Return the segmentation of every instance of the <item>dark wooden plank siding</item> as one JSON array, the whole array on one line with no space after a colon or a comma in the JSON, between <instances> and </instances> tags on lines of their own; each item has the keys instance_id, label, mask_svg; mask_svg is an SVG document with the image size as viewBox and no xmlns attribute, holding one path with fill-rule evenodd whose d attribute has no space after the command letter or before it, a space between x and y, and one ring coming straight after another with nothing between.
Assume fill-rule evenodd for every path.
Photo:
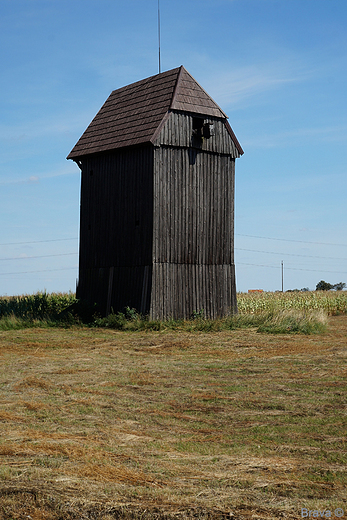
<instances>
[{"instance_id":1,"label":"dark wooden plank siding","mask_svg":"<svg viewBox=\"0 0 347 520\"><path fill-rule=\"evenodd\" d=\"M131 267L122 266L112 267L106 268L80 268L79 272L78 289L78 297L87 300L97 303L99 312L104 315L114 312L123 311L125 307L136 308L141 314L149 314L151 295L150 291L152 283L152 266L129 266Z\"/></svg>"},{"instance_id":2,"label":"dark wooden plank siding","mask_svg":"<svg viewBox=\"0 0 347 520\"><path fill-rule=\"evenodd\" d=\"M189 150L179 148L175 149L163 146L155 149L154 174L154 204L153 255L154 261L183 264L229 264L233 263L233 246L234 182L235 162L233 158L225 155L202 153L197 154L194 164L190 162Z\"/></svg>"},{"instance_id":3,"label":"dark wooden plank siding","mask_svg":"<svg viewBox=\"0 0 347 520\"><path fill-rule=\"evenodd\" d=\"M152 280L153 288L150 313L154 319L172 318L188 318L195 312L204 311L205 316L212 318L228 315L235 310L234 306L236 295L234 290L235 284L235 270L234 265L179 264L169 263L154 263L153 268L153 275Z\"/></svg>"},{"instance_id":4,"label":"dark wooden plank siding","mask_svg":"<svg viewBox=\"0 0 347 520\"><path fill-rule=\"evenodd\" d=\"M157 318L173 317L178 318L187 318L195 311L204 310L206 316L214 318L235 311L236 297L233 239L235 160L232 156L169 146L161 146L154 149L154 198L152 295L150 311L152 317Z\"/></svg>"},{"instance_id":5,"label":"dark wooden plank siding","mask_svg":"<svg viewBox=\"0 0 347 520\"><path fill-rule=\"evenodd\" d=\"M155 142L156 145L168 145L176 147L192 147L193 125L193 119L194 115L188 113L173 111L170 114L166 122L158 136ZM230 155L234 158L238 158L240 154L227 129L226 120L209 116L205 116L203 121L213 123L214 127L214 135L207 139L203 139L201 146L201 150Z\"/></svg>"},{"instance_id":6,"label":"dark wooden plank siding","mask_svg":"<svg viewBox=\"0 0 347 520\"><path fill-rule=\"evenodd\" d=\"M122 310L125 305L148 311L149 303L148 295L143 294L145 284L149 292L151 285L148 281L152 260L153 198L153 147L149 146L138 148L122 150L116 153L85 157L82 162L80 243L80 269L78 287L78 297L89 299L90 294L103 310L113 307L114 310Z\"/></svg>"}]
</instances>

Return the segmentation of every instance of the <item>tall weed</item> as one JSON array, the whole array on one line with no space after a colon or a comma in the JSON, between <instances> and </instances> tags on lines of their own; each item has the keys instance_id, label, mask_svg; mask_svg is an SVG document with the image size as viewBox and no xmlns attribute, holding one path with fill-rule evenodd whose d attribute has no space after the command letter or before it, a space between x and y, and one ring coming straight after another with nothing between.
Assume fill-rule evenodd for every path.
<instances>
[{"instance_id":1,"label":"tall weed","mask_svg":"<svg viewBox=\"0 0 347 520\"><path fill-rule=\"evenodd\" d=\"M147 317L143 317L139 315L131 319L127 319L124 313L110 314L108 317L96 319L91 326L108 328L126 331L158 331L171 330L191 332L214 332L247 328L255 328L258 332L277 333L301 333L308 334L325 332L327 321L327 315L322 311L274 310L253 314L241 314L213 320L213 319L200 318L188 320L151 320Z\"/></svg>"}]
</instances>

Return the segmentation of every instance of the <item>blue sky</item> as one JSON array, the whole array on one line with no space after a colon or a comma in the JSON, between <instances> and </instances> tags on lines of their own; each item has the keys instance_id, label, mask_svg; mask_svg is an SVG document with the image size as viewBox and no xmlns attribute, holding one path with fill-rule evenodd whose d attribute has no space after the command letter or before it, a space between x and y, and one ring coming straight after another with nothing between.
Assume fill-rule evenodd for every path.
<instances>
[{"instance_id":1,"label":"blue sky","mask_svg":"<svg viewBox=\"0 0 347 520\"><path fill-rule=\"evenodd\" d=\"M347 174L347 1L343 0L161 0L161 59L163 71L183 65L224 110L245 152L236 164L235 254L238 290L262 289L271 291L281 289L281 260L284 264L284 289L314 288L321 279L334 283L347 280ZM158 73L157 0L0 0L0 41L1 63L0 88L0 295L75 290L78 267L78 243L80 172L76 165L65 158L112 90Z\"/></svg>"}]
</instances>

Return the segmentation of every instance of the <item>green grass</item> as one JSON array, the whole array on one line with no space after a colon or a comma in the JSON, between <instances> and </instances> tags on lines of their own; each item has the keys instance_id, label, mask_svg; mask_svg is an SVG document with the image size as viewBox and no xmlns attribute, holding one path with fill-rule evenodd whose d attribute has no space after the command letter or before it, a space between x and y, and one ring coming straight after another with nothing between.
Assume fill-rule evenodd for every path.
<instances>
[{"instance_id":1,"label":"green grass","mask_svg":"<svg viewBox=\"0 0 347 520\"><path fill-rule=\"evenodd\" d=\"M254 314L241 314L213 320L205 318L197 318L189 320L180 320L154 321L136 314L129 319L124 313L111 314L105 318L96 319L91 326L127 331L170 331L203 332L217 332L247 328L256 328L258 332L275 333L285 334L290 333L301 333L306 334L321 333L326 330L327 316L322 310L290 310L274 309L270 311L265 311Z\"/></svg>"},{"instance_id":2,"label":"green grass","mask_svg":"<svg viewBox=\"0 0 347 520\"><path fill-rule=\"evenodd\" d=\"M2 490L33 491L40 498L20 514L18 507L28 499L17 494L10 505L10 495L0 496L0 519L2 507L14 512L12 518L45 518L60 520L67 518L67 509L73 503L75 519L88 515L85 508L101 504L106 513L88 517L103 520L121 517L113 513L107 516L108 508L131 503L151 518L163 518L166 514L189 510L194 518L230 518L229 511L237 518L256 518L253 508L258 507L258 518L270 519L279 518L298 519L300 507L327 508L329 504L346 509L346 387L345 358L346 316L330 317L327 333L321 336L257 334L255 329L225 330L215 333L183 330L139 331L133 333L100 327L44 328L1 333L2 370L0 380L3 402L0 413L3 435L0 441L0 475ZM60 497L68 497L60 510L54 501ZM226 516L211 515L212 508L224 512ZM42 514L36 513L34 507L42 509Z\"/></svg>"},{"instance_id":3,"label":"green grass","mask_svg":"<svg viewBox=\"0 0 347 520\"><path fill-rule=\"evenodd\" d=\"M175 331L198 332L216 332L249 328L256 328L257 332L280 334L296 333L309 334L325 332L327 315L347 314L347 292L343 291L332 292L318 291L306 292L246 294L237 294L239 314L213 320L204 317L203 310L195 312L190 320L153 320L146 316L141 316L135 309L127 308L122 312L113 313L105 318L98 317L93 306L77 300L73 293L61 294L38 293L34 295L28 295L0 298L0 330L16 330L32 327L47 327L81 325L86 324L91 327L100 328L108 328L121 331Z\"/></svg>"}]
</instances>

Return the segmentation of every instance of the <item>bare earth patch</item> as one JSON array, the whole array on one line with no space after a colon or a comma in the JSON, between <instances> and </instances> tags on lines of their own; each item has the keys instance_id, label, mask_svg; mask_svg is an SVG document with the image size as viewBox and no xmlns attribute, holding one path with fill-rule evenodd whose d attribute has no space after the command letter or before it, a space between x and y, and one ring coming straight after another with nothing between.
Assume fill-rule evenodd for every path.
<instances>
[{"instance_id":1,"label":"bare earth patch","mask_svg":"<svg viewBox=\"0 0 347 520\"><path fill-rule=\"evenodd\" d=\"M0 332L1 390L0 429L0 519L58 519L169 518L300 519L302 508L321 511L342 508L347 516L346 469L346 369L347 316L329 317L328 333L320 335L270 335L248 330L209 333L191 332L119 332L101 329L30 329Z\"/></svg>"}]
</instances>

